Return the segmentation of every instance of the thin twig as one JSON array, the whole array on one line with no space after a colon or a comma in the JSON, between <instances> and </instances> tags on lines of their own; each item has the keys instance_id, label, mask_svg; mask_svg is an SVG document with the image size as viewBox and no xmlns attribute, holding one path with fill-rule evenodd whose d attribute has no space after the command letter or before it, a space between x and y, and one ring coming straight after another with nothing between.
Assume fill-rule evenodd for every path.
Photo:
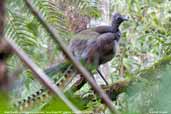
<instances>
[{"instance_id":1,"label":"thin twig","mask_svg":"<svg viewBox=\"0 0 171 114\"><path fill-rule=\"evenodd\" d=\"M59 46L64 53L68 58L69 59L70 59L73 64L77 69L85 78L96 92L101 97L104 102L112 112L118 114L118 112L116 111L114 106L112 102L102 89L95 83L94 82L93 78L92 77L88 71L81 65L79 61L76 60L72 54L66 47L62 41L59 37L59 35L55 32L57 31L54 31L52 27L48 24L46 22L36 9L32 6L31 2L30 1L32 0L25 0L25 2L28 7L31 11L37 18L47 31L53 39Z\"/></svg>"},{"instance_id":2,"label":"thin twig","mask_svg":"<svg viewBox=\"0 0 171 114\"><path fill-rule=\"evenodd\" d=\"M63 93L53 82L54 81L51 81L47 75L35 64L34 63L27 55L28 54L25 54L23 50L17 47L17 46L13 41L6 38L7 43L10 45L13 50L20 58L31 70L44 85L54 93L58 95L71 109L74 113L79 113L81 114L81 111L80 111L67 99Z\"/></svg>"}]
</instances>

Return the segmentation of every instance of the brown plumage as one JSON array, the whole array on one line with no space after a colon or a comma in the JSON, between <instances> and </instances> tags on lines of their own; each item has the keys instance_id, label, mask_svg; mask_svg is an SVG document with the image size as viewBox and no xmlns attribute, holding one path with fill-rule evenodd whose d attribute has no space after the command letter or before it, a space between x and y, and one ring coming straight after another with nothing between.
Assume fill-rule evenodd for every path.
<instances>
[{"instance_id":1,"label":"brown plumage","mask_svg":"<svg viewBox=\"0 0 171 114\"><path fill-rule=\"evenodd\" d=\"M116 52L116 46L118 46L118 43L116 39L117 39L117 34L113 33L107 33L100 35L98 38L88 44L87 45L85 49L83 51L81 55L81 57L82 59L88 61L86 62L90 64L92 63L98 65L104 64L105 63L111 60L114 56Z\"/></svg>"},{"instance_id":2,"label":"brown plumage","mask_svg":"<svg viewBox=\"0 0 171 114\"><path fill-rule=\"evenodd\" d=\"M112 24L109 26L97 26L97 27L81 31L75 37L70 43L69 48L73 54L78 60L82 59L86 61L87 63L92 64L96 64L97 66L101 64L103 64L111 60L114 56L116 52L118 47L121 34L119 29L119 25L124 21L128 19L129 18L118 13L115 13L112 17Z\"/></svg>"},{"instance_id":3,"label":"brown plumage","mask_svg":"<svg viewBox=\"0 0 171 114\"><path fill-rule=\"evenodd\" d=\"M121 14L117 13L112 16L112 24L109 26L100 26L90 29L85 30L78 33L75 37L70 43L69 48L75 57L79 60L84 60L86 63L95 65L97 69L97 70L99 73L98 66L107 62L111 60L115 55L119 46L119 42L121 35L121 31L120 33L119 27L122 22L127 20L129 18L126 16L122 16ZM84 78L82 77L77 81L74 87L76 91L77 90L80 89L86 82ZM100 72L100 75L103 79L108 86L108 84L107 82L104 78Z\"/></svg>"}]
</instances>

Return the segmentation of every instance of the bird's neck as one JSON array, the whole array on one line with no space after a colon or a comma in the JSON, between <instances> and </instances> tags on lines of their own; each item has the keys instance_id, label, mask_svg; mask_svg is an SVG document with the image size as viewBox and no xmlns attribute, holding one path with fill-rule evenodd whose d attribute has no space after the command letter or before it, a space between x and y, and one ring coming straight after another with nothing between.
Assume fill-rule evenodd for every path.
<instances>
[{"instance_id":1,"label":"bird's neck","mask_svg":"<svg viewBox=\"0 0 171 114\"><path fill-rule=\"evenodd\" d=\"M120 24L112 22L112 29L114 30L111 30L115 33L119 31L120 31L119 28Z\"/></svg>"}]
</instances>

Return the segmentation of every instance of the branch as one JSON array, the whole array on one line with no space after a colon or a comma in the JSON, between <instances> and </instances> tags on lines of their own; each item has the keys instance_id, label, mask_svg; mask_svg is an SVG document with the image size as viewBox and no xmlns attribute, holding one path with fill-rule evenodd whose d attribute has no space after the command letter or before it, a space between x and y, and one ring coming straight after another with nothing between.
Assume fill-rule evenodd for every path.
<instances>
[{"instance_id":1,"label":"branch","mask_svg":"<svg viewBox=\"0 0 171 114\"><path fill-rule=\"evenodd\" d=\"M123 92L125 92L131 83L133 81L125 80L120 80L122 81L118 81L113 84L109 86L102 86L102 87L108 96L109 96L112 101L115 101L116 100L118 95Z\"/></svg>"},{"instance_id":2,"label":"branch","mask_svg":"<svg viewBox=\"0 0 171 114\"><path fill-rule=\"evenodd\" d=\"M127 87L128 89L129 87L132 83L133 82L128 80L124 79L126 80L121 80L114 83L110 85L105 86L107 85L101 85L102 88L106 93L112 101L116 101L119 94L120 94L127 91ZM90 96L85 97L86 100L90 100L91 99ZM104 103L103 100L102 103Z\"/></svg>"},{"instance_id":3,"label":"branch","mask_svg":"<svg viewBox=\"0 0 171 114\"><path fill-rule=\"evenodd\" d=\"M4 31L5 15L5 0L0 0L0 89L3 90L7 91L9 88L9 83L10 85L9 81L8 72L6 62L7 57L10 55L11 55L12 51L11 50L6 42L5 43L3 39L4 37Z\"/></svg>"},{"instance_id":4,"label":"branch","mask_svg":"<svg viewBox=\"0 0 171 114\"><path fill-rule=\"evenodd\" d=\"M85 78L96 92L101 97L104 102L112 112L118 114L118 113L115 109L114 104L113 106L112 102L102 89L95 83L92 77L88 71L81 65L79 61L75 60L74 56L72 54L66 47L62 41L62 39L61 41L58 34L56 34L56 33L49 24L47 24L40 14L38 12L32 5L30 1L31 0L25 0L26 5L27 5L30 10L37 18L47 31L53 39L59 46L64 53L67 57L69 59L70 59L73 64L77 69Z\"/></svg>"}]
</instances>

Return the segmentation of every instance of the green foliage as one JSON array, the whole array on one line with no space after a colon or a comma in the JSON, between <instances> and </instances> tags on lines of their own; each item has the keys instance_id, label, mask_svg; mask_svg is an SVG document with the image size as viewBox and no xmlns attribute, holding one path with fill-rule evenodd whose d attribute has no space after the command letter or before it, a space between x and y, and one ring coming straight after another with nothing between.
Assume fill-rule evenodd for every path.
<instances>
[{"instance_id":1,"label":"green foliage","mask_svg":"<svg viewBox=\"0 0 171 114\"><path fill-rule=\"evenodd\" d=\"M123 107L120 109L124 112L135 113L140 114L156 112L165 112L169 113L171 112L170 108L171 106L170 102L171 88L170 89L171 72L170 70L171 66L170 61L171 63L171 57L168 57L164 58L157 63L145 70L143 70L139 73L138 74L141 78L136 81L132 82L132 83L127 90L124 101L121 103Z\"/></svg>"},{"instance_id":2,"label":"green foliage","mask_svg":"<svg viewBox=\"0 0 171 114\"><path fill-rule=\"evenodd\" d=\"M1 100L0 108L0 112L1 114L6 113L11 111L11 112L15 109L12 108L8 97L9 97L8 94L2 91L0 93L0 102Z\"/></svg>"},{"instance_id":3,"label":"green foliage","mask_svg":"<svg viewBox=\"0 0 171 114\"><path fill-rule=\"evenodd\" d=\"M120 12L123 14L129 15L130 19L128 22L124 23L121 28L122 34L122 38L120 44L120 55L114 58L111 63L112 65L111 76L114 81L120 78L121 73L120 71L121 67L125 66L124 76L130 80L136 78L136 79L125 94L125 98L121 99L121 105L118 109L125 114L145 114L151 111L165 111L170 113L170 93L171 89L169 84L170 78L170 61L171 47L171 6L171 0L111 0L110 13L116 12ZM15 0L15 2L11 0L7 0L7 20L5 32L6 36L15 40L19 46L23 48L26 52L34 61L37 64L42 68L44 68L60 61L59 59L60 55L60 50L53 41L49 38L49 34L45 31L43 27L29 11L22 0ZM71 38L72 33L70 33L68 28L69 24L67 18L63 9L72 7L74 12L78 12L82 16L86 16L97 19L98 17L102 16L100 10L99 11L100 4L99 0L56 0L56 2L52 2L51 0L33 0L33 5L38 9L45 20L54 27L56 31L60 36L61 39L67 43ZM23 72L19 75L24 84L18 88L18 90L12 92L12 102L22 98L22 99L31 94L42 86L32 77L32 73L28 70L24 68ZM53 98L57 100L51 100L47 101L39 107L36 107L35 111L44 110L42 111L61 110L69 110L67 106L57 98ZM8 62L10 71L14 72L17 66L23 67L21 61L14 55ZM84 101L76 97L69 94L69 99L81 109L85 109ZM89 101L86 107L92 110L92 106L98 105L102 104L98 101L95 102ZM95 66L87 66L92 70ZM59 6L60 2L65 4ZM160 58L165 58L160 61L159 62ZM52 75L55 73L49 71ZM82 103L78 103L79 100ZM82 88L87 90L87 88Z\"/></svg>"},{"instance_id":4,"label":"green foliage","mask_svg":"<svg viewBox=\"0 0 171 114\"><path fill-rule=\"evenodd\" d=\"M170 7L169 6L171 2L166 0L161 1L161 0L156 1L148 0L122 0L118 1L116 0L112 0L111 3L112 3L111 8L111 13L114 12L120 12L123 14L129 15L130 18L128 22L124 23L122 27L121 26L122 34L122 39L120 45L120 56L114 58L112 62L112 67L119 69L123 66L126 68L125 75L126 77L130 77L135 73L151 65L158 60L163 57L170 55L170 34L171 36L170 27L170 22L169 20L171 16L169 12L170 11ZM116 75L120 75L120 74L118 69L114 74ZM167 27L165 26L168 25Z\"/></svg>"},{"instance_id":5,"label":"green foliage","mask_svg":"<svg viewBox=\"0 0 171 114\"><path fill-rule=\"evenodd\" d=\"M46 112L50 112L50 111L54 112L59 111L60 112L61 110L61 114L64 112L72 112L64 102L58 97L53 97L52 99L54 100L51 100L51 102L44 106L42 110L40 111Z\"/></svg>"}]
</instances>

